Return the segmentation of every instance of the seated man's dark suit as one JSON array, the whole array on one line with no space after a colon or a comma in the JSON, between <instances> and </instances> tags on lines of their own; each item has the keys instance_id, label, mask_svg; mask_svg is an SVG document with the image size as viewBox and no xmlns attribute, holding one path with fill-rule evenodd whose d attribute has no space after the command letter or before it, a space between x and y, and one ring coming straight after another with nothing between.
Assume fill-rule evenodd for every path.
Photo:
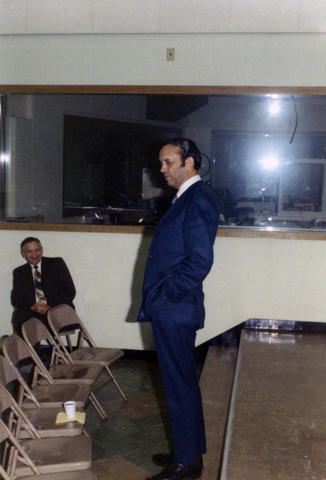
<instances>
[{"instance_id":1,"label":"seated man's dark suit","mask_svg":"<svg viewBox=\"0 0 326 480\"><path fill-rule=\"evenodd\" d=\"M171 423L174 446L174 457L185 465L200 465L201 456L206 450L205 434L201 398L198 382L195 358L195 344L196 330L203 327L205 314L202 282L210 270L213 262L213 247L218 225L218 211L215 199L209 187L203 181L199 181L188 188L169 209L156 227L145 272L143 288L143 302L138 321L151 321Z\"/></svg>"},{"instance_id":2,"label":"seated man's dark suit","mask_svg":"<svg viewBox=\"0 0 326 480\"><path fill-rule=\"evenodd\" d=\"M63 259L57 258L42 257L41 265L42 288L50 308L60 304L68 304L74 308L73 301L76 291L71 275ZM20 334L21 325L27 320L32 317L37 317L47 326L46 315L40 315L29 308L35 303L35 292L32 269L29 262L13 270L13 289L11 293L11 301L16 310L13 313L12 322L14 330Z\"/></svg>"}]
</instances>

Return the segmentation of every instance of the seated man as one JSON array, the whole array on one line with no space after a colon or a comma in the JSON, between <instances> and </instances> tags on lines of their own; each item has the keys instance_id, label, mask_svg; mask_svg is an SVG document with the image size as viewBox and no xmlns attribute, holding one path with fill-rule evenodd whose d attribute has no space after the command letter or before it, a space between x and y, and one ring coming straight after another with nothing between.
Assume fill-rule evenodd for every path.
<instances>
[{"instance_id":1,"label":"seated man","mask_svg":"<svg viewBox=\"0 0 326 480\"><path fill-rule=\"evenodd\" d=\"M63 259L61 258L55 258L43 257L43 248L38 238L28 237L21 242L21 254L26 259L27 263L14 269L13 274L13 289L11 295L11 302L15 309L12 318L13 329L17 334L21 335L21 325L30 318L34 317L39 318L48 328L47 317L47 313L48 309L60 304L67 304L74 308L73 301L75 294L75 287L69 271Z\"/></svg>"}]
</instances>

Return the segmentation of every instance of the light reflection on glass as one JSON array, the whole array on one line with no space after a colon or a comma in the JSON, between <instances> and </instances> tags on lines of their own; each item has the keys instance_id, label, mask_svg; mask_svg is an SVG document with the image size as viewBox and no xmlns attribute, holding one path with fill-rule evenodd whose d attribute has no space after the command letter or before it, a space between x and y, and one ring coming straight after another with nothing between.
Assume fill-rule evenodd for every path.
<instances>
[{"instance_id":1,"label":"light reflection on glass","mask_svg":"<svg viewBox=\"0 0 326 480\"><path fill-rule=\"evenodd\" d=\"M269 156L261 159L260 162L261 167L265 170L274 170L279 166L279 162L276 156Z\"/></svg>"},{"instance_id":2,"label":"light reflection on glass","mask_svg":"<svg viewBox=\"0 0 326 480\"><path fill-rule=\"evenodd\" d=\"M275 116L279 114L281 110L280 102L274 101L270 103L269 108L269 112L271 116Z\"/></svg>"}]
</instances>

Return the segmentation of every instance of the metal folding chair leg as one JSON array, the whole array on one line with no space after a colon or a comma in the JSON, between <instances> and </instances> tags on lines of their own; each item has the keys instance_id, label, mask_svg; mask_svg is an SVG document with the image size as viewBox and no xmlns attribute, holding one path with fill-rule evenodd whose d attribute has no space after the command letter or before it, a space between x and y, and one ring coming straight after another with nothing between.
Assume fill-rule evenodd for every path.
<instances>
[{"instance_id":1,"label":"metal folding chair leg","mask_svg":"<svg viewBox=\"0 0 326 480\"><path fill-rule=\"evenodd\" d=\"M99 415L101 419L101 420L105 420L109 417L108 416L97 399L93 392L90 392L89 397L89 399L93 406L95 408Z\"/></svg>"},{"instance_id":2,"label":"metal folding chair leg","mask_svg":"<svg viewBox=\"0 0 326 480\"><path fill-rule=\"evenodd\" d=\"M110 369L108 365L104 365L106 366L104 367L114 383L116 387L122 398L126 401L128 401L128 399L127 397L120 386L117 380Z\"/></svg>"}]
</instances>

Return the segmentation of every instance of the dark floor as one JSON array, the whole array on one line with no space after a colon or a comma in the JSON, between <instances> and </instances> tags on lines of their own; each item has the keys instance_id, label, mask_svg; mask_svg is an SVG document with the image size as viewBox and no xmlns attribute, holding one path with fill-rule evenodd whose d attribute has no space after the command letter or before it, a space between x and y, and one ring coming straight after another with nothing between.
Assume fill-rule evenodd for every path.
<instances>
[{"instance_id":1,"label":"dark floor","mask_svg":"<svg viewBox=\"0 0 326 480\"><path fill-rule=\"evenodd\" d=\"M122 388L128 397L128 402L123 400L106 373L102 373L93 390L108 414L109 420L102 422L92 406L88 406L86 418L86 428L93 440L93 464L99 476L99 480L112 478L116 475L133 480L143 479L152 474L157 473L162 469L151 462L153 453L170 451L169 443L171 439L167 410L157 359L154 352L133 352L127 351L124 357L119 360L112 366L112 370ZM199 376L205 360L208 346L204 345L196 349L197 363Z\"/></svg>"},{"instance_id":2,"label":"dark floor","mask_svg":"<svg viewBox=\"0 0 326 480\"><path fill-rule=\"evenodd\" d=\"M156 452L167 452L169 448L168 439L169 435L165 428L167 424L167 411L157 362L154 354L141 358L126 356L114 364L112 370L129 399L126 403L121 397L106 373L101 375L95 387L94 391L110 417L107 421L102 422L92 406L87 407L86 428L93 438L93 460L95 468L99 467L99 480L103 478L109 478L109 474L112 469L125 472L129 469L139 470L140 478L144 478L145 474L158 472L160 468L151 463L151 455ZM107 475L100 476L103 469L106 471Z\"/></svg>"}]
</instances>

